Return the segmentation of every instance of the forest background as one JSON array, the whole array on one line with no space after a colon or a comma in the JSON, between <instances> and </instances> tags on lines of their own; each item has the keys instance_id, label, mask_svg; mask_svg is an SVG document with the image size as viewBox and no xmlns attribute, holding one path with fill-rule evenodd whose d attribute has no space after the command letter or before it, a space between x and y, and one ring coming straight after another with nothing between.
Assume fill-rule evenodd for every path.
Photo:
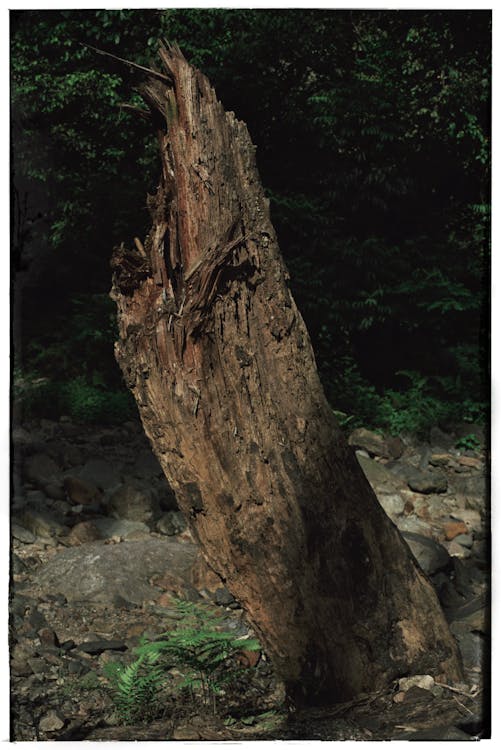
<instances>
[{"instance_id":1,"label":"forest background","mask_svg":"<svg viewBox=\"0 0 501 750\"><path fill-rule=\"evenodd\" d=\"M232 109L249 127L279 242L291 274L291 286L311 336L321 377L331 404L345 426L375 426L395 434L405 431L424 433L433 425L485 420L488 377L489 244L490 230L490 11L188 10L16 11L11 13L11 141L14 350L14 398L24 418L69 414L76 420L101 423L126 420L136 410L113 358L115 315L109 296L111 247L144 236L150 227L145 194L155 190L159 168L154 125L123 104L143 107L133 88L139 81L127 68L95 54L86 43L144 65L154 65L158 38L177 41L187 58L208 75L226 109Z\"/></svg>"}]
</instances>

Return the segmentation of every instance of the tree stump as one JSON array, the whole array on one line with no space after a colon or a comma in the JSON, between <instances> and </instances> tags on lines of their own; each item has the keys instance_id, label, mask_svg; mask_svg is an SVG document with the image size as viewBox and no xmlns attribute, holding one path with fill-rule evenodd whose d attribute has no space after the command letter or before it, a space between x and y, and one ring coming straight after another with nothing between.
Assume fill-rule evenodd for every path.
<instances>
[{"instance_id":1,"label":"tree stump","mask_svg":"<svg viewBox=\"0 0 501 750\"><path fill-rule=\"evenodd\" d=\"M159 48L164 72L152 74L142 86L142 94L162 126L158 134L163 173L156 194L148 199L153 225L145 241L114 250L112 295L118 306L119 336L115 352L127 383L136 398L144 428L207 562L241 603L294 702L314 704L338 702L382 687L398 676L429 672L444 681L461 677L457 650L434 592L393 523L385 515L338 426L321 387L308 334L293 299L255 163L255 150L245 125L224 109L206 77L189 65L177 47Z\"/></svg>"}]
</instances>

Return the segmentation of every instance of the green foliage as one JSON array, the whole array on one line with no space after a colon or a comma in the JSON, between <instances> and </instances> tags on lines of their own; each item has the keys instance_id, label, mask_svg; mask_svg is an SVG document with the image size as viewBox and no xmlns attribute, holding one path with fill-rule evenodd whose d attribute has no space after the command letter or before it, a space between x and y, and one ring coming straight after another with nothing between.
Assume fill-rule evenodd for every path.
<instances>
[{"instance_id":1,"label":"green foliage","mask_svg":"<svg viewBox=\"0 0 501 750\"><path fill-rule=\"evenodd\" d=\"M198 700L206 707L211 707L216 712L217 696L221 694L225 686L235 681L242 672L242 667L236 665L235 657L241 650L258 651L260 647L258 640L237 638L233 634L222 629L219 616L206 605L174 599L174 610L170 613L177 621L173 629L160 635L158 640L150 641L144 640L133 650L137 658L127 667L117 664L107 666L106 673L114 688L115 700L121 716L127 724L135 720L144 720L147 705L158 708L162 686L177 694L187 691L193 700Z\"/></svg>"},{"instance_id":2,"label":"green foliage","mask_svg":"<svg viewBox=\"0 0 501 750\"><path fill-rule=\"evenodd\" d=\"M22 369L60 383L82 376L90 387L97 376L109 391L120 389L109 326L109 253L115 243L145 234L149 223L143 195L154 188L158 171L155 139L150 125L120 106L121 102L138 103L136 80L127 69L91 52L86 43L147 65L153 64L159 37L178 42L188 59L210 77L223 104L249 125L279 241L291 273L291 286L311 335L322 380L333 407L358 418L380 410L381 399L386 400L386 418L398 425L391 413L392 394L418 393L396 372L407 369L427 378L431 388L420 387L424 415L442 412L429 398L443 399L448 410L466 398L479 405L485 400L486 384L481 375L486 346L490 213L490 13L481 11L374 11L208 9L17 11L11 15L14 269L33 272L23 303ZM407 424L424 421L417 413L402 420ZM448 378L451 389L440 389L437 378Z\"/></svg>"},{"instance_id":3,"label":"green foliage","mask_svg":"<svg viewBox=\"0 0 501 750\"><path fill-rule=\"evenodd\" d=\"M156 717L160 709L159 694L162 686L166 679L165 670L156 663L158 655L152 653L143 655L127 666L116 663L109 663L105 665L104 670L105 675L113 686L113 695L118 714L122 724L132 724L146 722Z\"/></svg>"},{"instance_id":4,"label":"green foliage","mask_svg":"<svg viewBox=\"0 0 501 750\"><path fill-rule=\"evenodd\" d=\"M480 443L478 439L475 434L469 433L458 440L455 446L458 449L462 451L477 451L480 447Z\"/></svg>"}]
</instances>

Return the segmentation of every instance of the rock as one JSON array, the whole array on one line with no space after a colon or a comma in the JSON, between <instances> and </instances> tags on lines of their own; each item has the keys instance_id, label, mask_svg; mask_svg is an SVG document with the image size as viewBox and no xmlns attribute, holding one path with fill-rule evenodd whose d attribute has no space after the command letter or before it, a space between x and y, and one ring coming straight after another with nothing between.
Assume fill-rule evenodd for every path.
<instances>
[{"instance_id":1,"label":"rock","mask_svg":"<svg viewBox=\"0 0 501 750\"><path fill-rule=\"evenodd\" d=\"M130 484L123 484L114 492L109 501L108 507L110 512L117 518L140 522L151 526L160 514L160 509L156 498L150 490L142 489Z\"/></svg>"},{"instance_id":2,"label":"rock","mask_svg":"<svg viewBox=\"0 0 501 750\"><path fill-rule=\"evenodd\" d=\"M168 536L176 535L182 533L187 527L185 519L183 515L180 511L169 511L163 515L157 522L156 527L157 531Z\"/></svg>"},{"instance_id":3,"label":"rock","mask_svg":"<svg viewBox=\"0 0 501 750\"><path fill-rule=\"evenodd\" d=\"M475 667L483 668L485 655L485 639L480 633L472 632L462 632L458 633L454 633L458 644L464 666L467 670Z\"/></svg>"},{"instance_id":4,"label":"rock","mask_svg":"<svg viewBox=\"0 0 501 750\"><path fill-rule=\"evenodd\" d=\"M44 659L40 658L29 658L27 661L30 668L33 674L44 674L50 671L50 666Z\"/></svg>"},{"instance_id":5,"label":"rock","mask_svg":"<svg viewBox=\"0 0 501 750\"><path fill-rule=\"evenodd\" d=\"M220 606L227 606L233 603L235 600L232 594L224 587L219 587L215 592L214 599L216 604Z\"/></svg>"},{"instance_id":6,"label":"rock","mask_svg":"<svg viewBox=\"0 0 501 750\"><path fill-rule=\"evenodd\" d=\"M451 557L468 558L471 556L471 550L454 541L447 541L443 543L443 546Z\"/></svg>"},{"instance_id":7,"label":"rock","mask_svg":"<svg viewBox=\"0 0 501 750\"><path fill-rule=\"evenodd\" d=\"M66 497L62 481L56 480L51 480L45 484L44 488L46 493L49 498L53 498L54 500L63 501Z\"/></svg>"},{"instance_id":8,"label":"rock","mask_svg":"<svg viewBox=\"0 0 501 750\"><path fill-rule=\"evenodd\" d=\"M446 477L440 474L432 472L420 472L416 470L408 472L407 481L409 486L412 490L423 494L442 493L447 491L448 485Z\"/></svg>"},{"instance_id":9,"label":"rock","mask_svg":"<svg viewBox=\"0 0 501 750\"><path fill-rule=\"evenodd\" d=\"M462 509L458 514L458 519L464 522L468 530L468 531L472 531L479 532L483 526L481 516L479 510L467 509Z\"/></svg>"},{"instance_id":10,"label":"rock","mask_svg":"<svg viewBox=\"0 0 501 750\"><path fill-rule=\"evenodd\" d=\"M99 534L99 538L105 538L110 539L113 537L130 538L134 535L148 536L150 531L147 525L138 521L131 521L126 519L98 518L92 522Z\"/></svg>"},{"instance_id":11,"label":"rock","mask_svg":"<svg viewBox=\"0 0 501 750\"><path fill-rule=\"evenodd\" d=\"M27 677L33 673L31 668L27 661L15 659L11 659L10 663L11 675L18 677Z\"/></svg>"},{"instance_id":12,"label":"rock","mask_svg":"<svg viewBox=\"0 0 501 750\"><path fill-rule=\"evenodd\" d=\"M31 544L36 541L36 537L33 532L29 530L15 522L12 522L11 527L11 533L14 539L26 544Z\"/></svg>"},{"instance_id":13,"label":"rock","mask_svg":"<svg viewBox=\"0 0 501 750\"><path fill-rule=\"evenodd\" d=\"M67 527L63 525L54 517L48 513L26 510L23 514L21 518L24 527L31 531L35 536L43 539L47 539L63 535L67 531Z\"/></svg>"},{"instance_id":14,"label":"rock","mask_svg":"<svg viewBox=\"0 0 501 750\"><path fill-rule=\"evenodd\" d=\"M45 714L42 718L39 723L39 729L41 732L48 733L52 732L57 731L63 728L65 723L63 719L57 711L51 710Z\"/></svg>"},{"instance_id":15,"label":"rock","mask_svg":"<svg viewBox=\"0 0 501 750\"><path fill-rule=\"evenodd\" d=\"M386 438L386 443L390 457L393 459L399 459L403 454L405 449L405 445L400 437L391 436Z\"/></svg>"},{"instance_id":16,"label":"rock","mask_svg":"<svg viewBox=\"0 0 501 750\"><path fill-rule=\"evenodd\" d=\"M362 449L367 451L372 456L389 457L390 454L385 440L383 436L375 432L370 431L365 428L356 428L349 436L348 443L356 449Z\"/></svg>"},{"instance_id":17,"label":"rock","mask_svg":"<svg viewBox=\"0 0 501 750\"><path fill-rule=\"evenodd\" d=\"M42 627L38 632L38 634L42 647L55 647L59 646L59 642L56 633L49 627Z\"/></svg>"},{"instance_id":18,"label":"rock","mask_svg":"<svg viewBox=\"0 0 501 750\"><path fill-rule=\"evenodd\" d=\"M89 641L80 644L75 648L79 651L93 655L100 654L105 651L125 651L127 647L124 641L115 639L109 640L102 639L102 640Z\"/></svg>"},{"instance_id":19,"label":"rock","mask_svg":"<svg viewBox=\"0 0 501 750\"><path fill-rule=\"evenodd\" d=\"M430 429L429 437L429 441L432 446L438 448L450 448L454 443L453 437L449 434L444 432L438 427L435 426Z\"/></svg>"},{"instance_id":20,"label":"rock","mask_svg":"<svg viewBox=\"0 0 501 750\"><path fill-rule=\"evenodd\" d=\"M64 480L64 487L68 500L75 505L87 505L99 502L101 494L97 487L93 484L73 476L66 476Z\"/></svg>"},{"instance_id":21,"label":"rock","mask_svg":"<svg viewBox=\"0 0 501 750\"><path fill-rule=\"evenodd\" d=\"M61 454L62 460L64 465L74 467L82 464L84 460L83 453L81 449L77 445L69 444L64 447Z\"/></svg>"},{"instance_id":22,"label":"rock","mask_svg":"<svg viewBox=\"0 0 501 750\"><path fill-rule=\"evenodd\" d=\"M432 575L441 569L445 568L449 562L449 555L443 546L431 539L418 534L404 531L402 535L409 546L413 554L421 568L427 575Z\"/></svg>"},{"instance_id":23,"label":"rock","mask_svg":"<svg viewBox=\"0 0 501 750\"><path fill-rule=\"evenodd\" d=\"M458 458L458 463L463 466L474 469L479 470L483 467L483 463L480 458L474 457L470 457L464 455Z\"/></svg>"},{"instance_id":24,"label":"rock","mask_svg":"<svg viewBox=\"0 0 501 750\"><path fill-rule=\"evenodd\" d=\"M74 526L66 537L65 542L70 545L76 546L96 541L103 538L103 537L95 522L87 521L82 521Z\"/></svg>"},{"instance_id":25,"label":"rock","mask_svg":"<svg viewBox=\"0 0 501 750\"><path fill-rule=\"evenodd\" d=\"M111 464L103 459L90 459L81 469L79 475L80 479L87 483L95 485L103 491L115 489L121 482L121 478L122 466L115 464Z\"/></svg>"},{"instance_id":26,"label":"rock","mask_svg":"<svg viewBox=\"0 0 501 750\"><path fill-rule=\"evenodd\" d=\"M432 453L429 459L429 462L431 466L444 468L449 465L454 464L454 458L451 454L447 453Z\"/></svg>"},{"instance_id":27,"label":"rock","mask_svg":"<svg viewBox=\"0 0 501 750\"><path fill-rule=\"evenodd\" d=\"M445 726L441 725L426 729L418 730L409 734L409 736L405 738L414 741L467 741L465 740L471 741L472 737L456 727L447 725Z\"/></svg>"},{"instance_id":28,"label":"rock","mask_svg":"<svg viewBox=\"0 0 501 750\"><path fill-rule=\"evenodd\" d=\"M434 678L430 675L416 675L399 679L399 690L403 692L407 691L413 687L417 687L421 688L425 690L431 690L434 688L435 684Z\"/></svg>"},{"instance_id":29,"label":"rock","mask_svg":"<svg viewBox=\"0 0 501 750\"><path fill-rule=\"evenodd\" d=\"M466 534L466 532L455 537L455 542L462 545L462 546L467 548L471 548L473 544L473 537L471 533Z\"/></svg>"},{"instance_id":30,"label":"rock","mask_svg":"<svg viewBox=\"0 0 501 750\"><path fill-rule=\"evenodd\" d=\"M46 508L48 500L44 492L40 490L31 490L27 491L25 496L26 504L29 508L36 509L41 509Z\"/></svg>"},{"instance_id":31,"label":"rock","mask_svg":"<svg viewBox=\"0 0 501 750\"><path fill-rule=\"evenodd\" d=\"M400 494L389 494L379 493L377 496L380 503L387 515L393 518L402 514L403 514L405 507L405 501Z\"/></svg>"},{"instance_id":32,"label":"rock","mask_svg":"<svg viewBox=\"0 0 501 750\"><path fill-rule=\"evenodd\" d=\"M466 525L463 521L452 519L444 524L444 527L443 527L446 540L450 541L459 535L467 533L468 529Z\"/></svg>"},{"instance_id":33,"label":"rock","mask_svg":"<svg viewBox=\"0 0 501 750\"><path fill-rule=\"evenodd\" d=\"M27 460L24 473L27 479L33 482L36 486L41 488L55 476L59 473L59 468L53 459L45 454L35 454Z\"/></svg>"},{"instance_id":34,"label":"rock","mask_svg":"<svg viewBox=\"0 0 501 750\"><path fill-rule=\"evenodd\" d=\"M433 531L429 522L429 516L425 516L425 521L422 517L408 516L401 517L397 519L398 530L402 533L407 532L417 534L424 537L431 538L433 537Z\"/></svg>"},{"instance_id":35,"label":"rock","mask_svg":"<svg viewBox=\"0 0 501 750\"><path fill-rule=\"evenodd\" d=\"M384 465L364 456L357 455L358 462L363 470L366 477L376 492L396 493L405 488L406 484L397 476Z\"/></svg>"},{"instance_id":36,"label":"rock","mask_svg":"<svg viewBox=\"0 0 501 750\"><path fill-rule=\"evenodd\" d=\"M169 538L149 538L143 540L126 542L119 544L107 544L103 542L94 542L78 547L67 548L56 555L34 574L34 583L44 592L64 594L70 602L79 601L101 602L113 605L117 595L128 602L139 604L156 598L160 592L147 582L154 575L169 571L190 581L191 569L197 553L195 545Z\"/></svg>"}]
</instances>

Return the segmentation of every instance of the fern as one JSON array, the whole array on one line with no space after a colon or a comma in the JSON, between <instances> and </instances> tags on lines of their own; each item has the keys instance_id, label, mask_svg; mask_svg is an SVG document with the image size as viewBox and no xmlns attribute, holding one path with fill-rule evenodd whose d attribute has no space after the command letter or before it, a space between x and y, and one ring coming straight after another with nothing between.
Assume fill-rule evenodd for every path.
<instances>
[{"instance_id":1,"label":"fern","mask_svg":"<svg viewBox=\"0 0 501 750\"><path fill-rule=\"evenodd\" d=\"M234 681L242 672L241 664L237 666L237 654L243 650L250 651L260 651L260 644L256 639L236 637L232 633L222 630L219 616L205 605L176 600L174 610L167 614L177 623L173 629L161 634L158 640L150 641L143 640L134 650L137 659L126 667L119 664L106 665L105 672L114 689L114 700L123 723L148 720L159 709L159 693L168 681L175 693L187 690L193 700L198 699L206 706L211 706L216 711L218 695L222 693L224 686ZM176 681L170 671L174 666L181 678Z\"/></svg>"},{"instance_id":2,"label":"fern","mask_svg":"<svg viewBox=\"0 0 501 750\"><path fill-rule=\"evenodd\" d=\"M165 680L165 670L160 666L155 664L156 660L155 653L144 656L140 655L138 659L126 666L116 663L112 663L105 666L104 670L114 687L114 701L123 724L133 724L137 722L146 721L154 717L158 710L158 697L160 689Z\"/></svg>"}]
</instances>

